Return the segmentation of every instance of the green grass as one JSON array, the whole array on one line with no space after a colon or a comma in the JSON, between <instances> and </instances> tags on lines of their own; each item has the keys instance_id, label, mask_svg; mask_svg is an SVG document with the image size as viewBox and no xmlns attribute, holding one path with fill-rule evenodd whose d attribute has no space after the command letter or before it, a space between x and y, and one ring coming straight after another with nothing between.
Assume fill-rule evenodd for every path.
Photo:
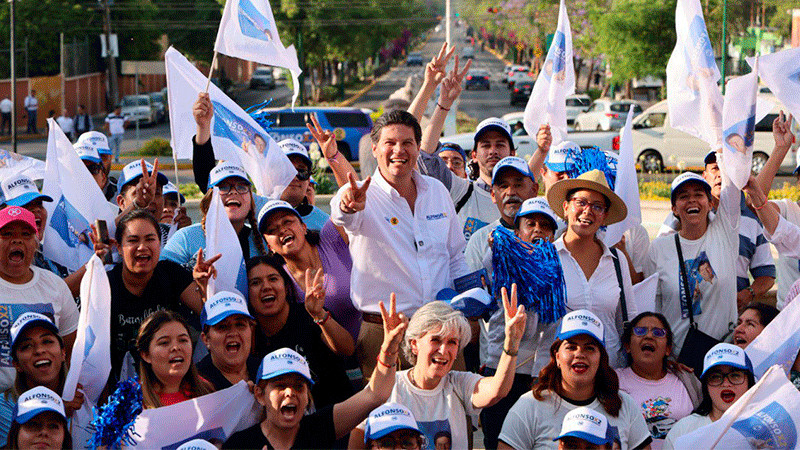
<instances>
[{"instance_id":1,"label":"green grass","mask_svg":"<svg viewBox=\"0 0 800 450\"><path fill-rule=\"evenodd\" d=\"M185 198L190 199L200 199L204 195L200 191L198 185L194 183L181 183L179 187L180 192Z\"/></svg>"}]
</instances>

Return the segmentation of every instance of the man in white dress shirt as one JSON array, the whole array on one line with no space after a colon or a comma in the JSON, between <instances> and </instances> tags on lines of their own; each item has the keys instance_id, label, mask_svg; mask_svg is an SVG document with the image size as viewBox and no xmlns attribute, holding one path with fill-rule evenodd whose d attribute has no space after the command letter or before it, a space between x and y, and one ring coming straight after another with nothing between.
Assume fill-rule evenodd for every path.
<instances>
[{"instance_id":1,"label":"man in white dress shirt","mask_svg":"<svg viewBox=\"0 0 800 450\"><path fill-rule=\"evenodd\" d=\"M359 186L351 175L349 184L342 187L331 201L331 221L346 230L353 261L351 276L352 303L362 312L363 320L355 354L361 363L365 379L369 377L375 366L383 331L378 301L388 302L391 294L396 293L398 311L410 316L422 305L434 299L439 290L453 285L453 280L469 273L464 259L465 240L449 192L440 182L415 170L420 149L421 129L416 119L406 111L391 111L377 120L371 133L373 154L378 162L378 169Z\"/></svg>"}]
</instances>

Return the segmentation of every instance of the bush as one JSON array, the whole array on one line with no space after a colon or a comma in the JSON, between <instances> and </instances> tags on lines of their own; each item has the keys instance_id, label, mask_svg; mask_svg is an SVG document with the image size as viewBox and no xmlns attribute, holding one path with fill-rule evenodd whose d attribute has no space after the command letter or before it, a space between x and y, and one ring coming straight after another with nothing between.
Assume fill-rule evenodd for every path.
<instances>
[{"instance_id":1,"label":"bush","mask_svg":"<svg viewBox=\"0 0 800 450\"><path fill-rule=\"evenodd\" d=\"M313 177L317 184L315 188L315 193L318 195L322 195L333 194L337 191L338 187L334 181L324 168L317 166L314 171Z\"/></svg>"},{"instance_id":2,"label":"bush","mask_svg":"<svg viewBox=\"0 0 800 450\"><path fill-rule=\"evenodd\" d=\"M657 181L650 181L646 182L640 181L639 186L640 200L661 200L670 198L671 187L670 183Z\"/></svg>"},{"instance_id":3,"label":"bush","mask_svg":"<svg viewBox=\"0 0 800 450\"><path fill-rule=\"evenodd\" d=\"M169 141L165 139L161 138L154 138L145 143L139 151L139 155L144 156L172 156L172 150Z\"/></svg>"},{"instance_id":4,"label":"bush","mask_svg":"<svg viewBox=\"0 0 800 450\"><path fill-rule=\"evenodd\" d=\"M198 199L202 197L202 193L201 193L197 184L193 183L189 183L183 184L183 183L179 185L179 191L185 198L190 199Z\"/></svg>"},{"instance_id":5,"label":"bush","mask_svg":"<svg viewBox=\"0 0 800 450\"><path fill-rule=\"evenodd\" d=\"M592 101L596 100L601 96L602 92L602 90L597 88L591 88L587 91L587 96L588 94Z\"/></svg>"}]
</instances>

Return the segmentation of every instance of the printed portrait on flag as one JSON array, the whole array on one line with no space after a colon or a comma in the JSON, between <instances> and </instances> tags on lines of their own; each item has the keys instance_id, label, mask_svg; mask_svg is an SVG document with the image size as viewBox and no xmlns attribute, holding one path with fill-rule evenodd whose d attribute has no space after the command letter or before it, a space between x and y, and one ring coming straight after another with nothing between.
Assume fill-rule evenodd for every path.
<instances>
[{"instance_id":1,"label":"printed portrait on flag","mask_svg":"<svg viewBox=\"0 0 800 450\"><path fill-rule=\"evenodd\" d=\"M743 435L752 448L795 448L797 443L797 431L790 415L783 406L774 401L751 416L734 422L730 427Z\"/></svg>"},{"instance_id":2,"label":"printed portrait on flag","mask_svg":"<svg viewBox=\"0 0 800 450\"><path fill-rule=\"evenodd\" d=\"M566 78L566 63L565 59L566 55L566 41L564 33L558 30L557 30L554 35L549 51L543 66L544 74L548 80L554 80L562 84Z\"/></svg>"},{"instance_id":3,"label":"printed portrait on flag","mask_svg":"<svg viewBox=\"0 0 800 450\"><path fill-rule=\"evenodd\" d=\"M702 300L709 297L711 291L714 287L716 276L715 272L705 251L702 251L696 258L685 261L689 288L692 297L693 309L693 314L698 315L702 314ZM680 283L682 318L689 318L688 307L685 301L686 296L684 290L683 283Z\"/></svg>"},{"instance_id":4,"label":"printed portrait on flag","mask_svg":"<svg viewBox=\"0 0 800 450\"><path fill-rule=\"evenodd\" d=\"M693 91L698 92L704 83L716 75L717 68L715 58L703 18L697 14L692 20L689 27L689 42L691 46L686 54L689 73L687 80L687 84Z\"/></svg>"},{"instance_id":5,"label":"printed portrait on flag","mask_svg":"<svg viewBox=\"0 0 800 450\"><path fill-rule=\"evenodd\" d=\"M256 8L250 0L239 0L239 6L238 17L240 26L243 34L250 37L264 41L268 41L273 39L272 31L274 28L268 19L260 12Z\"/></svg>"},{"instance_id":6,"label":"printed portrait on flag","mask_svg":"<svg viewBox=\"0 0 800 450\"><path fill-rule=\"evenodd\" d=\"M84 246L93 253L93 244L89 235L92 231L88 222L62 195L56 205L49 222L49 226L54 229L67 245L73 248Z\"/></svg>"},{"instance_id":7,"label":"printed portrait on flag","mask_svg":"<svg viewBox=\"0 0 800 450\"><path fill-rule=\"evenodd\" d=\"M754 138L755 119L756 113L754 104L749 117L745 120L740 122L725 130L724 135L724 144L727 149L734 152L738 152L742 154L747 154L748 150L753 146Z\"/></svg>"},{"instance_id":8,"label":"printed portrait on flag","mask_svg":"<svg viewBox=\"0 0 800 450\"><path fill-rule=\"evenodd\" d=\"M219 102L211 100L214 107L214 114L213 135L224 139L228 139L247 153L253 152L264 155L268 147L267 138L245 121L241 119Z\"/></svg>"}]
</instances>

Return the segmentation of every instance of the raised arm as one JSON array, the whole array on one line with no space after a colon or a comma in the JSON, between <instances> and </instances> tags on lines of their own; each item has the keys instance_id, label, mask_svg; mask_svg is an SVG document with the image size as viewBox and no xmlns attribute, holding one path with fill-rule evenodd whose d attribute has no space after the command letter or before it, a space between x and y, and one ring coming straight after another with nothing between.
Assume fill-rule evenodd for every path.
<instances>
[{"instance_id":1,"label":"raised arm","mask_svg":"<svg viewBox=\"0 0 800 450\"><path fill-rule=\"evenodd\" d=\"M313 320L321 329L323 341L333 352L341 356L348 356L352 355L355 349L355 344L350 333L346 330L331 316L330 312L324 309L325 291L323 283L323 270L320 268L314 275L310 269L306 269L305 276L305 299L304 304L307 311Z\"/></svg>"},{"instance_id":2,"label":"raised arm","mask_svg":"<svg viewBox=\"0 0 800 450\"><path fill-rule=\"evenodd\" d=\"M459 59L456 55L454 62L454 67L445 79L442 80L439 97L428 127L424 130L421 146L421 150L427 153L432 154L436 150L440 135L443 129L445 120L449 112L451 107L462 91L461 83L466 73L471 65L472 60L468 60L462 71L459 71Z\"/></svg>"},{"instance_id":3,"label":"raised arm","mask_svg":"<svg viewBox=\"0 0 800 450\"><path fill-rule=\"evenodd\" d=\"M792 117L791 113L786 119L782 110L777 118L775 118L772 125L773 135L775 143L772 153L764 166L756 178L756 181L763 192L768 195L775 177L792 144L794 136L791 131Z\"/></svg>"},{"instance_id":4,"label":"raised arm","mask_svg":"<svg viewBox=\"0 0 800 450\"><path fill-rule=\"evenodd\" d=\"M348 183L348 174L352 173L355 179L358 180L358 175L350 163L339 151L335 136L331 131L323 129L316 118L316 114L311 114L312 124L307 123L306 125L321 149L323 156L327 160L336 180L337 185L340 187Z\"/></svg>"},{"instance_id":5,"label":"raised arm","mask_svg":"<svg viewBox=\"0 0 800 450\"><path fill-rule=\"evenodd\" d=\"M541 124L536 136L537 148L528 162L530 170L534 177L537 177L541 170L552 143L552 136L549 124Z\"/></svg>"},{"instance_id":6,"label":"raised arm","mask_svg":"<svg viewBox=\"0 0 800 450\"><path fill-rule=\"evenodd\" d=\"M216 162L210 138L211 136L210 128L213 117L213 105L210 100L208 93L200 92L193 106L193 116L196 123L196 134L193 140L193 171L195 182L198 186L201 192L205 194L207 190L208 177Z\"/></svg>"},{"instance_id":7,"label":"raised arm","mask_svg":"<svg viewBox=\"0 0 800 450\"><path fill-rule=\"evenodd\" d=\"M394 386L399 347L408 324L408 320L403 313L396 313L396 295L392 293L390 299L390 308L387 313L383 301L379 302L383 324L383 342L377 358L377 365L366 388L343 402L334 405L334 419L337 439L346 435L357 425L365 419L371 411L387 401Z\"/></svg>"},{"instance_id":8,"label":"raised arm","mask_svg":"<svg viewBox=\"0 0 800 450\"><path fill-rule=\"evenodd\" d=\"M448 49L448 44L445 42L437 55L426 65L423 84L409 107L408 112L420 121L426 109L428 102L434 93L438 84L446 77L446 66L449 59L455 51L455 47Z\"/></svg>"}]
</instances>

